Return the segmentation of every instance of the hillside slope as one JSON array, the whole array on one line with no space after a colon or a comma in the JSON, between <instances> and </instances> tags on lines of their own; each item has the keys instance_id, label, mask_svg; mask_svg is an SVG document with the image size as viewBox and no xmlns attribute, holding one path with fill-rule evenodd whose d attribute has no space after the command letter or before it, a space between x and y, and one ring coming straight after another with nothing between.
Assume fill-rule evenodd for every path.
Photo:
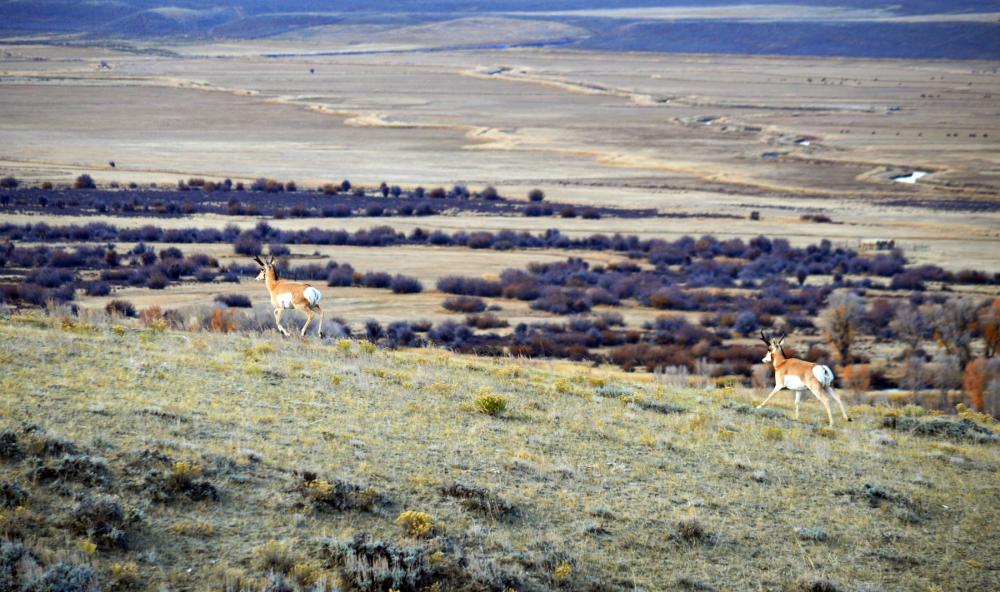
<instances>
[{"instance_id":1,"label":"hillside slope","mask_svg":"<svg viewBox=\"0 0 1000 592\"><path fill-rule=\"evenodd\" d=\"M17 316L0 320L0 531L33 549L36 571L61 562L90 565L107 586L152 590L262 589L268 571L288 573L289 580L329 589L468 590L784 590L981 590L998 584L1000 552L994 526L1000 519L1000 451L995 432L956 418L888 417L885 408L853 407L854 422L826 430L818 405L804 404L801 422L790 419L788 394L767 414L747 406L765 393L659 385L649 378L575 365L462 357L435 350L382 352L352 342L326 343L272 337L180 333Z\"/></svg>"}]
</instances>

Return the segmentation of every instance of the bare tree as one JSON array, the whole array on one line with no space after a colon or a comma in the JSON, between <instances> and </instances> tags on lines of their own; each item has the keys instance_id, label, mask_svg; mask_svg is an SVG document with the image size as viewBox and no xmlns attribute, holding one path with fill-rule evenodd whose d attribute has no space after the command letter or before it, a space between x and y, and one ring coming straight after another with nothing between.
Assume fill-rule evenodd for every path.
<instances>
[{"instance_id":1,"label":"bare tree","mask_svg":"<svg viewBox=\"0 0 1000 592\"><path fill-rule=\"evenodd\" d=\"M943 356L934 373L932 379L933 384L939 391L939 402L938 406L941 410L950 408L948 397L950 390L962 389L963 375L957 356Z\"/></svg>"},{"instance_id":2,"label":"bare tree","mask_svg":"<svg viewBox=\"0 0 1000 592\"><path fill-rule=\"evenodd\" d=\"M927 318L923 315L918 307L908 304L903 304L896 308L895 315L889 326L897 340L906 345L908 353L917 350L920 344L929 332Z\"/></svg>"},{"instance_id":3,"label":"bare tree","mask_svg":"<svg viewBox=\"0 0 1000 592\"><path fill-rule=\"evenodd\" d=\"M912 355L908 356L903 366L903 373L900 380L900 386L905 389L915 393L925 388L929 384L931 376L926 366L925 361L921 356Z\"/></svg>"},{"instance_id":4,"label":"bare tree","mask_svg":"<svg viewBox=\"0 0 1000 592\"><path fill-rule=\"evenodd\" d=\"M963 371L972 358L971 346L975 335L978 317L978 307L970 299L956 298L948 301L934 309L931 321L934 329L934 337L938 344L948 353L957 357Z\"/></svg>"},{"instance_id":5,"label":"bare tree","mask_svg":"<svg viewBox=\"0 0 1000 592\"><path fill-rule=\"evenodd\" d=\"M825 334L841 364L847 364L850 360L850 349L856 339L865 318L865 311L862 299L857 294L850 292L837 292L830 297L829 307L823 311L819 320Z\"/></svg>"},{"instance_id":6,"label":"bare tree","mask_svg":"<svg viewBox=\"0 0 1000 592\"><path fill-rule=\"evenodd\" d=\"M984 308L979 314L978 323L978 329L980 334L983 338L985 345L985 350L984 355L988 358L996 357L1000 348L1000 298L996 298L989 306Z\"/></svg>"}]
</instances>

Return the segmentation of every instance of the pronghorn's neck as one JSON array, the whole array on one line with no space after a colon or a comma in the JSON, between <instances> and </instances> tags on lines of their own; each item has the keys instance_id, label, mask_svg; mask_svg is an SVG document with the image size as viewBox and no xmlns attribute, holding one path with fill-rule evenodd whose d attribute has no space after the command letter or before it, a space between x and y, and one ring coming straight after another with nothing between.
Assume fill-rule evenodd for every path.
<instances>
[{"instance_id":1,"label":"pronghorn's neck","mask_svg":"<svg viewBox=\"0 0 1000 592\"><path fill-rule=\"evenodd\" d=\"M783 351L779 346L771 352L772 364L776 371L787 362L788 358L784 355Z\"/></svg>"},{"instance_id":2,"label":"pronghorn's neck","mask_svg":"<svg viewBox=\"0 0 1000 592\"><path fill-rule=\"evenodd\" d=\"M278 281L278 276L275 267L268 267L265 272L265 283L267 288L269 292L273 292L275 286Z\"/></svg>"}]
</instances>

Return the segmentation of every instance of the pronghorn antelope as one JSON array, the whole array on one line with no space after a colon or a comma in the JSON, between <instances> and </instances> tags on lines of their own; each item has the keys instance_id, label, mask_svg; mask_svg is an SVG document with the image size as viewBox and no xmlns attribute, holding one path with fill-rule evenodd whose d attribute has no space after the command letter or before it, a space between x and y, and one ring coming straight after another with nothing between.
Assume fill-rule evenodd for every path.
<instances>
[{"instance_id":1,"label":"pronghorn antelope","mask_svg":"<svg viewBox=\"0 0 1000 592\"><path fill-rule=\"evenodd\" d=\"M307 318L301 330L301 335L305 335L307 328L314 317L314 312L319 311L319 325L317 335L322 338L323 311L318 304L322 296L319 290L305 283L280 280L277 274L274 257L270 257L266 263L258 256L253 258L261 268L256 280L265 282L266 287L270 295L277 327L286 337L289 333L280 322L283 310L296 308L306 314Z\"/></svg>"},{"instance_id":2,"label":"pronghorn antelope","mask_svg":"<svg viewBox=\"0 0 1000 592\"><path fill-rule=\"evenodd\" d=\"M768 346L768 352L761 362L773 364L775 372L775 387L758 407L760 408L767 404L776 393L785 388L795 392L795 418L799 419L799 406L802 393L807 390L813 393L824 407L828 416L830 426L834 425L829 400L831 396L839 406L845 420L851 421L841 400L832 387L834 376L829 367L794 358L786 357L781 346L785 337L784 333L776 338L768 338L761 329L761 340Z\"/></svg>"}]
</instances>

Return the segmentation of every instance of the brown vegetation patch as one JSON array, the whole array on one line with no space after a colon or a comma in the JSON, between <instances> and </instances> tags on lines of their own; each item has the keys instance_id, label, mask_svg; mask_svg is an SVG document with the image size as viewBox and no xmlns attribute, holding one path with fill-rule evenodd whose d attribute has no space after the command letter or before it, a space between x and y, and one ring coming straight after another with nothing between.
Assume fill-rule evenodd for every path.
<instances>
[{"instance_id":1,"label":"brown vegetation patch","mask_svg":"<svg viewBox=\"0 0 1000 592\"><path fill-rule=\"evenodd\" d=\"M521 516L521 511L509 501L484 488L454 482L442 487L440 491L444 495L458 500L468 510L475 511L497 520L514 520Z\"/></svg>"},{"instance_id":2,"label":"brown vegetation patch","mask_svg":"<svg viewBox=\"0 0 1000 592\"><path fill-rule=\"evenodd\" d=\"M1000 442L1000 437L993 431L967 418L957 421L941 418L924 419L904 417L886 416L882 422L882 426L893 429L910 432L925 437L940 437L983 444L988 444Z\"/></svg>"}]
</instances>

